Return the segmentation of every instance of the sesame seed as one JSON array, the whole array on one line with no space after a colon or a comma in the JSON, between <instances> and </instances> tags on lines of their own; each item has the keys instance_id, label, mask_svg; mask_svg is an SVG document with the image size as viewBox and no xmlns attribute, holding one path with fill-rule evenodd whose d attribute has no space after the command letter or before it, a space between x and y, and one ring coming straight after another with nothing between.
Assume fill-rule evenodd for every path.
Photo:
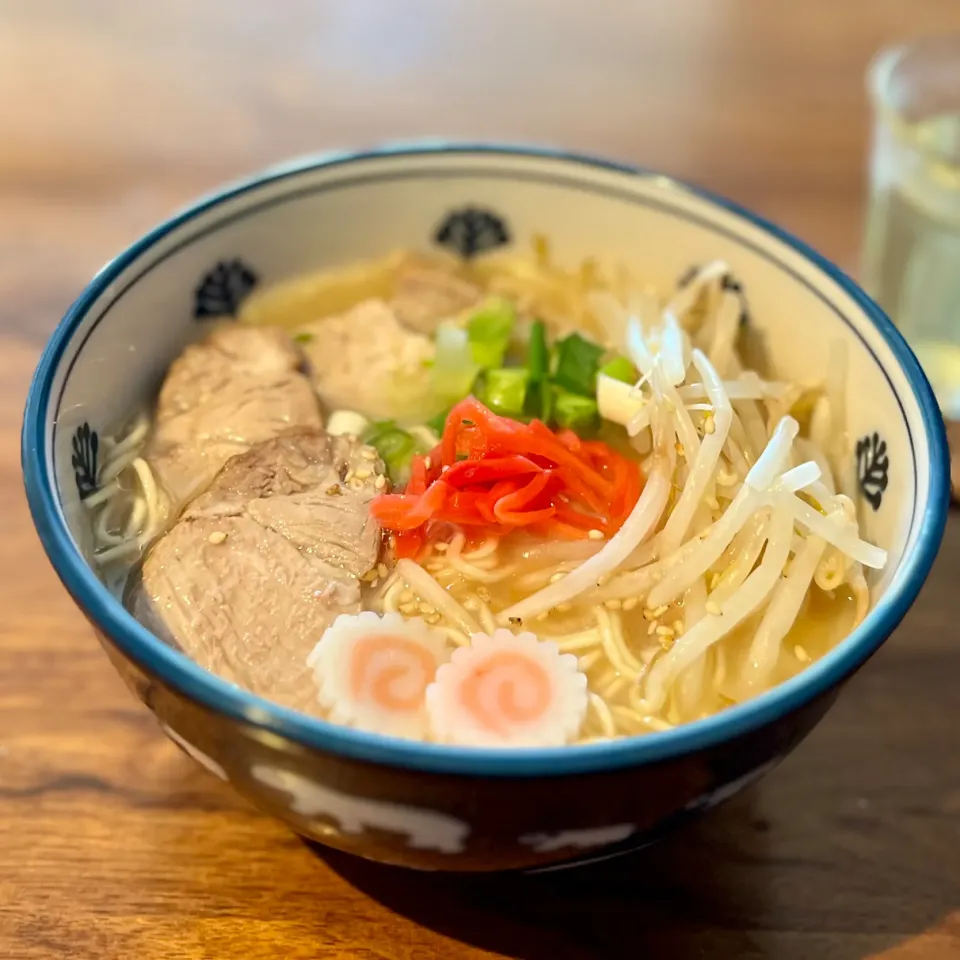
<instances>
[{"instance_id":1,"label":"sesame seed","mask_svg":"<svg viewBox=\"0 0 960 960\"><path fill-rule=\"evenodd\" d=\"M418 611L418 605L414 602L401 604L399 607L400 612L407 615L415 615Z\"/></svg>"},{"instance_id":2,"label":"sesame seed","mask_svg":"<svg viewBox=\"0 0 960 960\"><path fill-rule=\"evenodd\" d=\"M683 631L683 622L680 620L676 620L672 625L673 630L677 635Z\"/></svg>"},{"instance_id":3,"label":"sesame seed","mask_svg":"<svg viewBox=\"0 0 960 960\"><path fill-rule=\"evenodd\" d=\"M671 627L665 626L658 626L655 631L658 636L663 637L674 637L675 631Z\"/></svg>"},{"instance_id":4,"label":"sesame seed","mask_svg":"<svg viewBox=\"0 0 960 960\"><path fill-rule=\"evenodd\" d=\"M385 487L386 483L386 477L378 474L374 482L375 489L381 490Z\"/></svg>"},{"instance_id":5,"label":"sesame seed","mask_svg":"<svg viewBox=\"0 0 960 960\"><path fill-rule=\"evenodd\" d=\"M351 476L347 482L352 490L357 491L362 490L364 485L362 480L355 476Z\"/></svg>"},{"instance_id":6,"label":"sesame seed","mask_svg":"<svg viewBox=\"0 0 960 960\"><path fill-rule=\"evenodd\" d=\"M433 573L437 573L443 570L445 566L444 562L438 559L434 559L426 562L425 566L428 571Z\"/></svg>"},{"instance_id":7,"label":"sesame seed","mask_svg":"<svg viewBox=\"0 0 960 960\"><path fill-rule=\"evenodd\" d=\"M222 531L215 531L210 534L208 538L208 542L215 545L222 544L227 538L227 534Z\"/></svg>"},{"instance_id":8,"label":"sesame seed","mask_svg":"<svg viewBox=\"0 0 960 960\"><path fill-rule=\"evenodd\" d=\"M639 604L639 599L635 597L630 597L623 601L623 610L627 612L634 610Z\"/></svg>"},{"instance_id":9,"label":"sesame seed","mask_svg":"<svg viewBox=\"0 0 960 960\"><path fill-rule=\"evenodd\" d=\"M602 531L598 529L591 529L588 533L588 538L592 540L600 540L604 539L604 535Z\"/></svg>"},{"instance_id":10,"label":"sesame seed","mask_svg":"<svg viewBox=\"0 0 960 960\"><path fill-rule=\"evenodd\" d=\"M572 604L565 602L557 604L555 608L558 613L564 613L569 612L573 609Z\"/></svg>"},{"instance_id":11,"label":"sesame seed","mask_svg":"<svg viewBox=\"0 0 960 960\"><path fill-rule=\"evenodd\" d=\"M369 479L372 474L371 470L365 469L360 469L355 471L355 477L361 480Z\"/></svg>"},{"instance_id":12,"label":"sesame seed","mask_svg":"<svg viewBox=\"0 0 960 960\"><path fill-rule=\"evenodd\" d=\"M657 620L651 621L647 631L647 635L652 636L656 631L659 625Z\"/></svg>"},{"instance_id":13,"label":"sesame seed","mask_svg":"<svg viewBox=\"0 0 960 960\"><path fill-rule=\"evenodd\" d=\"M709 435L714 433L716 428L715 423L713 416L709 416L704 419L703 427L704 433Z\"/></svg>"},{"instance_id":14,"label":"sesame seed","mask_svg":"<svg viewBox=\"0 0 960 960\"><path fill-rule=\"evenodd\" d=\"M706 612L712 615L717 616L721 615L722 611L719 605L714 601L708 601L705 606Z\"/></svg>"},{"instance_id":15,"label":"sesame seed","mask_svg":"<svg viewBox=\"0 0 960 960\"><path fill-rule=\"evenodd\" d=\"M375 451L368 447L364 447L360 452L361 457L366 460L371 461L375 461L378 455Z\"/></svg>"},{"instance_id":16,"label":"sesame seed","mask_svg":"<svg viewBox=\"0 0 960 960\"><path fill-rule=\"evenodd\" d=\"M385 563L381 562L377 566L377 572L381 578L385 578L388 574L389 570Z\"/></svg>"},{"instance_id":17,"label":"sesame seed","mask_svg":"<svg viewBox=\"0 0 960 960\"><path fill-rule=\"evenodd\" d=\"M811 658L809 654L802 645L796 645L794 648L794 653L797 659L801 662L809 662Z\"/></svg>"},{"instance_id":18,"label":"sesame seed","mask_svg":"<svg viewBox=\"0 0 960 960\"><path fill-rule=\"evenodd\" d=\"M485 602L489 602L491 598L491 594L487 588L483 586L477 587L476 593L479 598Z\"/></svg>"},{"instance_id":19,"label":"sesame seed","mask_svg":"<svg viewBox=\"0 0 960 960\"><path fill-rule=\"evenodd\" d=\"M376 568L374 567L364 573L360 578L362 581L369 582L376 580L378 576Z\"/></svg>"},{"instance_id":20,"label":"sesame seed","mask_svg":"<svg viewBox=\"0 0 960 960\"><path fill-rule=\"evenodd\" d=\"M705 498L705 502L710 509L715 511L720 509L720 504L716 497L712 496L711 497Z\"/></svg>"},{"instance_id":21,"label":"sesame seed","mask_svg":"<svg viewBox=\"0 0 960 960\"><path fill-rule=\"evenodd\" d=\"M610 599L605 601L604 605L607 609L612 610L618 610L622 608L622 602L618 599Z\"/></svg>"},{"instance_id":22,"label":"sesame seed","mask_svg":"<svg viewBox=\"0 0 960 960\"><path fill-rule=\"evenodd\" d=\"M424 459L424 466L426 470L431 469L432 463L431 457L427 456Z\"/></svg>"},{"instance_id":23,"label":"sesame seed","mask_svg":"<svg viewBox=\"0 0 960 960\"><path fill-rule=\"evenodd\" d=\"M426 622L432 625L439 623L441 618L438 613L434 613L426 616L425 617Z\"/></svg>"},{"instance_id":24,"label":"sesame seed","mask_svg":"<svg viewBox=\"0 0 960 960\"><path fill-rule=\"evenodd\" d=\"M349 482L353 479L355 475L352 469L348 471L344 477L344 482Z\"/></svg>"},{"instance_id":25,"label":"sesame seed","mask_svg":"<svg viewBox=\"0 0 960 960\"><path fill-rule=\"evenodd\" d=\"M549 611L546 611L536 616L538 617L534 618L538 621L543 621L548 619L549 615Z\"/></svg>"},{"instance_id":26,"label":"sesame seed","mask_svg":"<svg viewBox=\"0 0 960 960\"><path fill-rule=\"evenodd\" d=\"M448 547L448 543L435 543L434 546L434 550L439 553L443 553L447 551Z\"/></svg>"},{"instance_id":27,"label":"sesame seed","mask_svg":"<svg viewBox=\"0 0 960 960\"><path fill-rule=\"evenodd\" d=\"M603 587L609 582L610 578L610 574L602 574L596 581L598 587Z\"/></svg>"},{"instance_id":28,"label":"sesame seed","mask_svg":"<svg viewBox=\"0 0 960 960\"><path fill-rule=\"evenodd\" d=\"M564 578L565 574L561 572L558 572L551 576L549 582L554 583Z\"/></svg>"},{"instance_id":29,"label":"sesame seed","mask_svg":"<svg viewBox=\"0 0 960 960\"><path fill-rule=\"evenodd\" d=\"M421 603L419 607L421 613L425 615L431 615L436 613L436 608L431 605L427 603Z\"/></svg>"},{"instance_id":30,"label":"sesame seed","mask_svg":"<svg viewBox=\"0 0 960 960\"><path fill-rule=\"evenodd\" d=\"M653 614L655 618L658 618L668 611L668 605L662 605L653 610Z\"/></svg>"}]
</instances>

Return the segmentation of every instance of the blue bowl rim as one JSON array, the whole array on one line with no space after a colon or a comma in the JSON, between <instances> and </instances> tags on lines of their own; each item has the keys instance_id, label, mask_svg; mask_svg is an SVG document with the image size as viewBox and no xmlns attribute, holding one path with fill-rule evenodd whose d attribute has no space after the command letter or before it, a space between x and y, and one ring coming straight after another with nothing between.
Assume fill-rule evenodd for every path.
<instances>
[{"instance_id":1,"label":"blue bowl rim","mask_svg":"<svg viewBox=\"0 0 960 960\"><path fill-rule=\"evenodd\" d=\"M299 744L359 760L423 771L474 776L556 776L624 768L672 759L749 733L774 722L837 686L869 658L901 621L925 582L942 540L949 503L949 455L943 421L931 387L906 342L883 312L842 270L800 240L764 218L711 191L640 166L544 146L436 141L391 143L357 151L333 151L281 163L201 197L140 238L101 269L68 310L45 347L29 389L23 425L21 455L28 503L41 540L55 570L81 609L138 667L206 708ZM898 589L885 594L883 605L834 650L790 680L749 701L707 718L662 732L585 745L507 750L466 748L404 740L343 727L287 709L227 683L163 643L134 619L98 580L77 549L56 508L43 450L46 418L52 384L61 355L90 307L129 265L170 232L220 204L271 183L316 169L385 158L445 154L526 157L657 180L735 215L796 251L844 290L880 332L904 372L919 408L930 451L930 495L914 551L902 560Z\"/></svg>"}]
</instances>

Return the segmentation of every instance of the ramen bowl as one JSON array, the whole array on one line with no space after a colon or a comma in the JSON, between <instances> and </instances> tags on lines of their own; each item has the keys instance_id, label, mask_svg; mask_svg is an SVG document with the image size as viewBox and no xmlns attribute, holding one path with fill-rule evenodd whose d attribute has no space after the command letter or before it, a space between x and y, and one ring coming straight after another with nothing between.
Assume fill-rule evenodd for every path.
<instances>
[{"instance_id":1,"label":"ramen bowl","mask_svg":"<svg viewBox=\"0 0 960 960\"><path fill-rule=\"evenodd\" d=\"M948 499L948 461L942 419L920 367L890 322L853 282L803 243L734 204L655 173L579 156L533 149L429 144L315 158L284 165L205 197L148 234L101 271L63 318L41 358L28 398L23 431L23 465L30 508L48 557L131 691L154 713L162 730L203 767L306 838L377 861L428 870L475 871L547 867L590 860L634 849L730 796L774 767L823 717L844 684L893 631L919 592L942 538ZM750 335L761 347L773 374L801 383L822 379L827 345L840 342L849 360L844 395L848 460L863 537L889 551L888 565L871 583L872 609L851 635L797 676L765 693L703 720L643 736L556 748L474 749L396 739L331 724L272 704L207 672L139 624L99 579L91 562L91 534L83 501L97 486L101 440L127 421L132 410L149 409L168 365L188 343L203 336L213 318L234 315L250 291L311 270L375 257L402 246L426 252L442 247L468 259L510 246L527 247L538 234L547 236L558 262L623 262L664 290L691 266L721 257L731 265L748 295Z\"/></svg>"}]
</instances>

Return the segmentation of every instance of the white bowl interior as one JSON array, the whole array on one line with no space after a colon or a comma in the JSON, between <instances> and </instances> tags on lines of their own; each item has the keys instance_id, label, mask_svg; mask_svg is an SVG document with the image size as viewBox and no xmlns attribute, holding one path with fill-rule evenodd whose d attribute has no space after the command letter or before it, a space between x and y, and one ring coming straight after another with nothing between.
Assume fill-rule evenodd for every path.
<instances>
[{"instance_id":1,"label":"white bowl interior","mask_svg":"<svg viewBox=\"0 0 960 960\"><path fill-rule=\"evenodd\" d=\"M390 154L302 169L291 168L278 177L250 185L180 221L128 259L117 277L92 304L65 348L59 364L48 413L46 452L66 522L81 551L89 551L89 529L77 489L91 458L82 427L109 436L152 400L167 366L187 343L204 335L207 324L195 316L198 287L217 265L241 261L262 286L307 271L380 255L400 246L430 251L438 228L452 212L470 208L494 212L514 243L527 250L535 233L548 235L558 260L573 265L590 256L604 263L624 263L664 291L691 265L723 257L745 286L753 332L762 338L773 375L802 382L822 380L830 343L844 342L849 363L845 401L851 450L845 466L858 489L862 533L891 554L887 569L870 581L876 600L894 583L900 562L916 542L931 489L929 440L919 405L890 345L849 292L800 252L752 222L659 176L639 176L561 158L482 152Z\"/></svg>"}]
</instances>

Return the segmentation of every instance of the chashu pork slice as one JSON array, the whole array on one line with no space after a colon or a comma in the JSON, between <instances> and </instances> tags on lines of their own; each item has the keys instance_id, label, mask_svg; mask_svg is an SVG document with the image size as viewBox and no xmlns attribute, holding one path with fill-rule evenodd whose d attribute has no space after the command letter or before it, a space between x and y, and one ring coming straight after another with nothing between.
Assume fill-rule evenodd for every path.
<instances>
[{"instance_id":1,"label":"chashu pork slice","mask_svg":"<svg viewBox=\"0 0 960 960\"><path fill-rule=\"evenodd\" d=\"M312 383L321 400L331 409L347 409L357 411L369 418L404 419L411 412L405 408L410 404L417 410L417 398L429 381L427 366L435 354L434 343L426 335L408 329L399 322L392 308L381 299L369 299L361 302L342 314L313 321L298 328L298 335L303 341Z\"/></svg>"},{"instance_id":2,"label":"chashu pork slice","mask_svg":"<svg viewBox=\"0 0 960 960\"><path fill-rule=\"evenodd\" d=\"M373 450L348 437L331 437L319 430L270 439L231 459L170 530L150 549L130 587L127 602L135 616L156 634L220 677L266 698L307 713L319 714L316 686L305 659L327 628L340 613L358 613L361 608L361 578L378 564L382 533L369 512L370 501L383 485L383 467Z\"/></svg>"},{"instance_id":3,"label":"chashu pork slice","mask_svg":"<svg viewBox=\"0 0 960 960\"><path fill-rule=\"evenodd\" d=\"M187 347L170 368L159 395L153 433L144 453L163 492L163 522L172 519L195 495L204 489L230 457L244 452L253 445L288 432L323 426L318 402L306 376L301 371L303 357L288 334L278 328L243 326L234 323L219 327L202 341Z\"/></svg>"}]
</instances>

